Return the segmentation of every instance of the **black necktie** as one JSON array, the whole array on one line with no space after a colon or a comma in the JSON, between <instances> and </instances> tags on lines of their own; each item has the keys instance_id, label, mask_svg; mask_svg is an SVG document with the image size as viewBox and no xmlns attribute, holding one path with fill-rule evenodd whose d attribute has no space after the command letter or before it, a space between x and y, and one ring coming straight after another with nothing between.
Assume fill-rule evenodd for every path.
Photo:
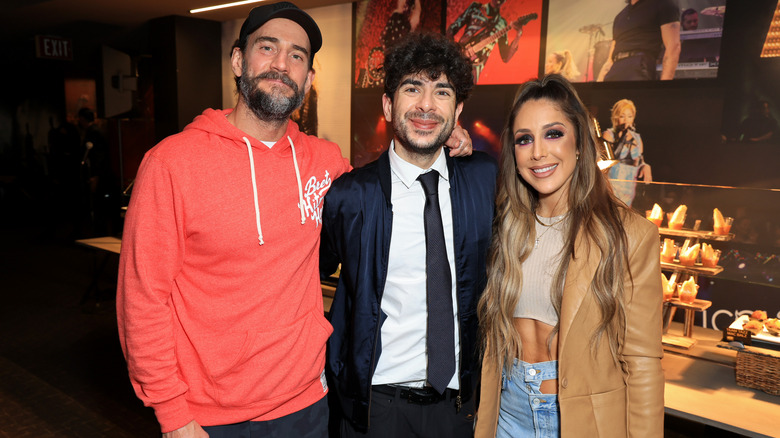
<instances>
[{"instance_id":1,"label":"black necktie","mask_svg":"<svg viewBox=\"0 0 780 438\"><path fill-rule=\"evenodd\" d=\"M453 307L451 292L452 285L450 267L447 256L438 193L439 172L432 171L418 176L426 196L424 215L426 250L426 276L428 323L427 321L428 383L441 394L445 391L455 371L454 334Z\"/></svg>"}]
</instances>

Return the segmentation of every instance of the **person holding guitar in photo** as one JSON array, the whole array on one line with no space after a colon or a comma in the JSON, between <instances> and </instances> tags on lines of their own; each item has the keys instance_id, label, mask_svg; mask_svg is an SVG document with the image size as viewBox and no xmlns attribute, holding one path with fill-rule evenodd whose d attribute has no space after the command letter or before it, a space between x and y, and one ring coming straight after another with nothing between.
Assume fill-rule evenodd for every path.
<instances>
[{"instance_id":1,"label":"person holding guitar in photo","mask_svg":"<svg viewBox=\"0 0 780 438\"><path fill-rule=\"evenodd\" d=\"M500 15L500 9L506 0L491 0L484 4L477 2L471 3L457 19L447 29L447 37L453 39L461 29L465 28L458 42L463 48L464 53L472 62L474 79L477 84L481 72L497 42L503 63L509 62L518 49L518 43L522 33L522 27L530 21L537 18L537 14L533 13L528 15L522 16L510 24ZM508 34L512 29L516 30L515 36L510 43Z\"/></svg>"}]
</instances>

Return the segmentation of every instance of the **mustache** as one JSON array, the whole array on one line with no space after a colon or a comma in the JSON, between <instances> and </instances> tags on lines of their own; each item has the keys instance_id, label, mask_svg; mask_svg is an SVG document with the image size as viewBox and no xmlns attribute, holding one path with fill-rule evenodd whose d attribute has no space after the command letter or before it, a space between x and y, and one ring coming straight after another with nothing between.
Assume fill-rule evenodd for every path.
<instances>
[{"instance_id":1,"label":"mustache","mask_svg":"<svg viewBox=\"0 0 780 438\"><path fill-rule=\"evenodd\" d=\"M412 119L431 120L435 121L439 123L445 123L445 119L441 116L437 114L418 111L411 111L406 113L406 119Z\"/></svg>"},{"instance_id":2,"label":"mustache","mask_svg":"<svg viewBox=\"0 0 780 438\"><path fill-rule=\"evenodd\" d=\"M264 79L279 80L286 85L293 89L296 94L299 92L297 84L288 76L284 74L277 72L273 71L269 71L257 75L254 78L255 81L259 81L260 79Z\"/></svg>"}]
</instances>

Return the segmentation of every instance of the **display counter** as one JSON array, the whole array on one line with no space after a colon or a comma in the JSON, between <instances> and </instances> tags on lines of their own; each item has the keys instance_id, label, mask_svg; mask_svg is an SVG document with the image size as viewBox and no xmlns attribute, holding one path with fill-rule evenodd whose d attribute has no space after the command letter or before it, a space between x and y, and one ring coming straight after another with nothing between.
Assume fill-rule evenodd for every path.
<instances>
[{"instance_id":1,"label":"display counter","mask_svg":"<svg viewBox=\"0 0 780 438\"><path fill-rule=\"evenodd\" d=\"M691 349L664 346L665 354L662 361L665 377L665 410L666 414L751 437L780 437L780 396L774 396L761 391L738 386L736 382L735 372L737 351L717 347L722 335L720 331L698 327L694 327L693 337L698 341ZM669 331L675 333L683 333L683 323L672 323Z\"/></svg>"},{"instance_id":2,"label":"display counter","mask_svg":"<svg viewBox=\"0 0 780 438\"><path fill-rule=\"evenodd\" d=\"M631 205L640 214L649 216L656 220L661 237L658 245L662 247L662 270L670 281L677 284L677 297L681 283L692 278L696 284L698 304L692 313L679 308L679 303L673 303L677 310L674 320L679 321L687 316L691 325L720 330L727 327L742 315L749 315L756 310L765 310L770 318L780 318L780 210L780 189L747 188L655 182L649 183L635 183L636 194ZM688 208L682 212L677 228L670 226L671 220L683 205ZM722 220L730 221L719 225L715 223L715 208L719 211ZM682 256L686 249L694 249L693 260ZM705 259L705 244L713 252ZM652 214L657 204L660 214Z\"/></svg>"},{"instance_id":3,"label":"display counter","mask_svg":"<svg viewBox=\"0 0 780 438\"><path fill-rule=\"evenodd\" d=\"M735 373L737 351L717 347L721 337L721 332L694 326L692 335L698 342L691 348L680 348L665 345L662 363L665 377L665 414L751 437L780 437L780 397L737 385ZM322 282L323 300L326 314L329 310L335 288L334 284L328 282ZM683 334L683 324L673 321L668 329L670 333Z\"/></svg>"}]
</instances>

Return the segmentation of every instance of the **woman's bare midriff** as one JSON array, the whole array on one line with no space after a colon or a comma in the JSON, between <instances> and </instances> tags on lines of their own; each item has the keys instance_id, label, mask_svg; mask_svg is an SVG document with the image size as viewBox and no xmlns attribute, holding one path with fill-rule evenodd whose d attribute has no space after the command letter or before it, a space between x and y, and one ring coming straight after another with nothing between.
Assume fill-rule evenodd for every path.
<instances>
[{"instance_id":1,"label":"woman's bare midriff","mask_svg":"<svg viewBox=\"0 0 780 438\"><path fill-rule=\"evenodd\" d=\"M520 336L522 346L522 350L519 359L528 363L533 363L557 360L557 344L558 338L557 333L553 338L548 349L548 339L554 328L554 327L534 319L524 318L513 318L513 324ZM542 381L540 385L540 392L547 394L556 394L558 382L556 378Z\"/></svg>"}]
</instances>

